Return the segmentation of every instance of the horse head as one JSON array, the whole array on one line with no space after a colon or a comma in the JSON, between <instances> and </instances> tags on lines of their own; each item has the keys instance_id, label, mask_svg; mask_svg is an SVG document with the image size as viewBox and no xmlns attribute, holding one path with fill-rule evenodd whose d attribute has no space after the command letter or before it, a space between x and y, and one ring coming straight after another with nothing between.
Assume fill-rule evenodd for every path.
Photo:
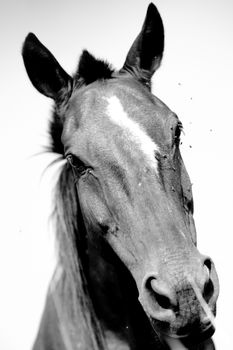
<instances>
[{"instance_id":1,"label":"horse head","mask_svg":"<svg viewBox=\"0 0 233 350\"><path fill-rule=\"evenodd\" d=\"M160 65L164 48L164 30L162 20L155 6L150 4L141 31L130 49L123 66L119 71L115 71L104 62L96 59L86 51L82 53L77 71L73 77L68 75L49 51L39 41L33 34L29 34L25 41L23 52L24 61L29 76L35 88L55 101L58 145L73 172L76 189L85 227L91 247L104 247L101 252L103 259L112 263L109 251L113 251L129 272L135 284L138 299L155 332L171 338L192 339L196 338L203 339L210 337L213 332L213 321L219 289L217 276L214 264L210 257L201 254L197 249L195 228L193 216L193 201L191 183L180 154L179 144L182 125L177 116L160 100L151 93L151 78Z\"/></svg>"}]
</instances>

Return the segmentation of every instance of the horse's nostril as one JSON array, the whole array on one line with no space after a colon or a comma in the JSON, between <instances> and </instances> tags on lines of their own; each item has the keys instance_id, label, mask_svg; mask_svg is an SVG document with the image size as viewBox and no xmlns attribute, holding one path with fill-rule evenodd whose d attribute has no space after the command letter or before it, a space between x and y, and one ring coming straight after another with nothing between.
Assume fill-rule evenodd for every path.
<instances>
[{"instance_id":1,"label":"horse's nostril","mask_svg":"<svg viewBox=\"0 0 233 350\"><path fill-rule=\"evenodd\" d=\"M203 292L203 296L204 300L208 303L212 296L214 292L214 286L212 281L210 277L211 272L212 268L212 262L210 258L206 258L204 262L204 266L206 269L206 281L204 285Z\"/></svg>"},{"instance_id":2,"label":"horse's nostril","mask_svg":"<svg viewBox=\"0 0 233 350\"><path fill-rule=\"evenodd\" d=\"M171 303L168 297L161 295L155 292L154 291L155 297L155 298L157 301L159 305L160 306L165 309L170 309L171 307Z\"/></svg>"},{"instance_id":3,"label":"horse's nostril","mask_svg":"<svg viewBox=\"0 0 233 350\"><path fill-rule=\"evenodd\" d=\"M204 300L208 303L212 296L214 292L214 287L213 283L210 278L205 284L204 286L203 295Z\"/></svg>"},{"instance_id":4,"label":"horse's nostril","mask_svg":"<svg viewBox=\"0 0 233 350\"><path fill-rule=\"evenodd\" d=\"M206 258L204 262L204 267L205 265L208 270L210 274L211 271L212 263L210 258Z\"/></svg>"},{"instance_id":5,"label":"horse's nostril","mask_svg":"<svg viewBox=\"0 0 233 350\"><path fill-rule=\"evenodd\" d=\"M174 300L172 303L172 294L169 288L166 284L163 283L158 281L155 277L150 277L145 284L146 289L148 297L149 298L151 303L158 306L163 309L172 309L174 305Z\"/></svg>"},{"instance_id":6,"label":"horse's nostril","mask_svg":"<svg viewBox=\"0 0 233 350\"><path fill-rule=\"evenodd\" d=\"M171 308L171 303L169 297L165 295L161 294L157 292L156 280L154 279L153 279L150 281L151 291L153 294L154 299L155 299L161 308L167 309Z\"/></svg>"},{"instance_id":7,"label":"horse's nostril","mask_svg":"<svg viewBox=\"0 0 233 350\"><path fill-rule=\"evenodd\" d=\"M176 296L172 289L170 288L169 284L159 278L153 276L148 276L144 279L140 299L147 312L151 318L155 320L164 322L164 326L174 321L176 316L175 315Z\"/></svg>"}]
</instances>

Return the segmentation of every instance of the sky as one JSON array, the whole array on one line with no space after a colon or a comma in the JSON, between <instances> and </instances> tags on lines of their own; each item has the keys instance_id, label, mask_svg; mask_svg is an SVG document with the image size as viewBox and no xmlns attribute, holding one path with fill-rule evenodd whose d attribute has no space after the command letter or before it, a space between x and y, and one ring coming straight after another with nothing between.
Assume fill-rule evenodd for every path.
<instances>
[{"instance_id":1,"label":"sky","mask_svg":"<svg viewBox=\"0 0 233 350\"><path fill-rule=\"evenodd\" d=\"M0 241L0 348L4 350L30 349L36 334L44 303L46 292L56 261L56 253L51 215L53 190L59 170L57 165L43 172L55 156L41 153L48 142L48 122L52 107L51 101L38 93L32 86L25 72L21 56L22 43L28 32L34 32L55 56L66 71L71 75L75 70L81 51L86 48L97 57L106 59L119 69L122 65L128 50L141 27L149 1L80 0L34 0L6 1L0 0L0 27L1 61L0 69L1 127L0 144L1 148L0 203L1 220ZM196 223L199 250L213 258L219 275L220 285L215 340L217 350L233 349L231 338L233 305L232 243L233 183L232 128L233 110L232 106L233 62L233 2L229 0L157 0L155 4L161 13L165 28L165 51L162 65L153 78L153 93L167 104L178 115L184 126L181 149L182 155L193 184Z\"/></svg>"}]
</instances>

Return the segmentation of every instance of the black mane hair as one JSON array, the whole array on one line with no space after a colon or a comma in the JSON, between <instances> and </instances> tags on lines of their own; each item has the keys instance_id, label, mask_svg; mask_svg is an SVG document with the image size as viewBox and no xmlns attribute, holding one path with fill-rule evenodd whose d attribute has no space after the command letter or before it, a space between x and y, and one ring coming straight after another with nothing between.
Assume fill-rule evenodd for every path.
<instances>
[{"instance_id":1,"label":"black mane hair","mask_svg":"<svg viewBox=\"0 0 233 350\"><path fill-rule=\"evenodd\" d=\"M86 50L83 50L82 54L79 61L77 72L75 76L75 79L82 79L83 83L86 85L93 83L94 81L107 79L111 79L114 71L110 65L105 61L98 59L97 59Z\"/></svg>"},{"instance_id":2,"label":"black mane hair","mask_svg":"<svg viewBox=\"0 0 233 350\"><path fill-rule=\"evenodd\" d=\"M50 140L49 151L53 153L56 153L63 156L61 157L64 157L64 147L61 138L63 129L63 125L62 120L57 111L56 108L55 108L53 112L52 118L49 123L49 132Z\"/></svg>"},{"instance_id":3,"label":"black mane hair","mask_svg":"<svg viewBox=\"0 0 233 350\"><path fill-rule=\"evenodd\" d=\"M60 292L59 308L67 321L66 329L69 333L68 335L75 343L77 331L82 323L84 326L79 337L83 339L84 343L88 345L88 349L93 350L105 350L106 348L102 329L95 313L89 293L88 285L86 276L87 260L86 253L87 249L86 244L86 231L82 216L72 170L67 164L62 169L56 187L54 212L56 227L56 235L58 251L58 265L61 266L63 274L63 286Z\"/></svg>"}]
</instances>

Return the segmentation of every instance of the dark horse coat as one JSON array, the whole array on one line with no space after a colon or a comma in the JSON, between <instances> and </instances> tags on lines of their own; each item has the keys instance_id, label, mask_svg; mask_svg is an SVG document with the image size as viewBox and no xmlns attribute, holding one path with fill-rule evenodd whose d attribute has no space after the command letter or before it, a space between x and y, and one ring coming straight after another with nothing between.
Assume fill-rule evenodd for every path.
<instances>
[{"instance_id":1,"label":"dark horse coat","mask_svg":"<svg viewBox=\"0 0 233 350\"><path fill-rule=\"evenodd\" d=\"M198 251L196 245L196 234L193 217L193 201L190 181L179 151L179 143L182 126L177 116L161 101L151 93L151 77L161 63L164 46L164 33L162 20L155 6L150 3L142 29L131 47L121 70L115 71L106 63L96 59L86 51L82 53L77 71L73 77L67 74L52 55L33 34L29 34L24 43L23 54L26 70L33 84L40 92L54 100L55 104L53 116L50 126L51 150L67 160L61 171L56 189L55 210L59 256L58 267L50 286L46 304L34 350L121 349L206 349L215 349L211 337L214 331L213 320L218 292L218 279L212 260Z\"/></svg>"}]
</instances>

